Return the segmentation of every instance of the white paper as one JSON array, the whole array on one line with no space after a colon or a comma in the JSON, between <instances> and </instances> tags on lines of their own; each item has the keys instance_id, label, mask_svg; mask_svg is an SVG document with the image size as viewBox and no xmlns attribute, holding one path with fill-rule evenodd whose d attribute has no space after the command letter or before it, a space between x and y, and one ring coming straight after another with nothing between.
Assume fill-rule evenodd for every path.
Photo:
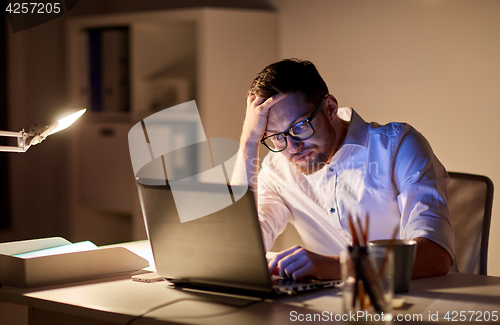
<instances>
[{"instance_id":1,"label":"white paper","mask_svg":"<svg viewBox=\"0 0 500 325\"><path fill-rule=\"evenodd\" d=\"M96 245L89 241L85 241L61 246L29 252L13 255L14 257L25 258L31 258L44 256L48 256L67 253L72 253L76 252L93 250L98 248Z\"/></svg>"}]
</instances>

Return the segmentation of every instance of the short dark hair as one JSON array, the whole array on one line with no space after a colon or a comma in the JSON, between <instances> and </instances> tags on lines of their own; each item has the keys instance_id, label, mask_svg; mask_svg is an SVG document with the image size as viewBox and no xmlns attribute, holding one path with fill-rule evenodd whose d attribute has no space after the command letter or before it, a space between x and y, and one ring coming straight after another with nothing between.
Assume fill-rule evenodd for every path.
<instances>
[{"instance_id":1,"label":"short dark hair","mask_svg":"<svg viewBox=\"0 0 500 325\"><path fill-rule=\"evenodd\" d=\"M264 68L254 80L248 93L248 97L254 95L266 99L278 93L302 92L305 96L305 100L316 105L320 101L322 97L329 93L327 86L312 62L293 58L273 63Z\"/></svg>"}]
</instances>

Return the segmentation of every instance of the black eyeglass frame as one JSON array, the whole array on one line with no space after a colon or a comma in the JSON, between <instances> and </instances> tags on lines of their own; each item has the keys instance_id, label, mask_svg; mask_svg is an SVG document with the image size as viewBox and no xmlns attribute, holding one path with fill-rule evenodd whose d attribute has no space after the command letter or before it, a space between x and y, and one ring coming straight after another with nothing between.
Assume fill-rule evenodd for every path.
<instances>
[{"instance_id":1,"label":"black eyeglass frame","mask_svg":"<svg viewBox=\"0 0 500 325\"><path fill-rule=\"evenodd\" d=\"M290 126L287 130L264 137L261 139L261 143L265 145L270 151L277 153L284 151L288 146L287 136L289 136L293 139L297 141L303 141L308 139L312 137L315 133L314 127L311 123L315 117L321 110L324 102L329 95L330 94L326 94L319 103L309 117L297 122ZM290 130L297 125L304 122L308 123L312 130L313 131L311 135L305 138L301 138L294 136L290 134ZM285 145L283 149L279 150L275 150L270 148L265 142L265 140L272 137L278 135L282 135L285 141Z\"/></svg>"}]
</instances>

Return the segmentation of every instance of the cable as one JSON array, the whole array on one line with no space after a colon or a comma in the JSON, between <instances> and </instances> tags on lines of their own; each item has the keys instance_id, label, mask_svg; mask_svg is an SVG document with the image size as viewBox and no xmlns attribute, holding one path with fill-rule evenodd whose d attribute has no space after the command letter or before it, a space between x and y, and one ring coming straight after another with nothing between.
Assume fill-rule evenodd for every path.
<instances>
[{"instance_id":1,"label":"cable","mask_svg":"<svg viewBox=\"0 0 500 325\"><path fill-rule=\"evenodd\" d=\"M244 305L238 305L229 303L221 302L217 302L206 299L198 298L180 298L154 307L139 315L129 320L125 325L130 325L137 320L154 311L181 301L199 301L203 302L214 303L231 307L239 308L243 309L260 302L265 301L263 300L252 301ZM181 317L177 317L174 319L190 319L205 318L226 315L224 314L229 314L234 312L234 310L230 310L232 311L223 312L215 314L196 316Z\"/></svg>"}]
</instances>

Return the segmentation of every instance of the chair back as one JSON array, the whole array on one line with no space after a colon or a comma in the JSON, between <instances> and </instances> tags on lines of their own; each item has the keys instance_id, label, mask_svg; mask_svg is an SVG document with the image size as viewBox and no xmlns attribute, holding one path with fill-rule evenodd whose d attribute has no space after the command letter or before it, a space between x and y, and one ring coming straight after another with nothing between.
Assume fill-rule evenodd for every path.
<instances>
[{"instance_id":1,"label":"chair back","mask_svg":"<svg viewBox=\"0 0 500 325\"><path fill-rule=\"evenodd\" d=\"M455 250L457 267L459 272L487 275L488 246L491 216L493 197L493 183L488 177L479 175L452 172L448 172L450 179L448 188L449 192L449 205L451 220L455 236Z\"/></svg>"}]
</instances>

